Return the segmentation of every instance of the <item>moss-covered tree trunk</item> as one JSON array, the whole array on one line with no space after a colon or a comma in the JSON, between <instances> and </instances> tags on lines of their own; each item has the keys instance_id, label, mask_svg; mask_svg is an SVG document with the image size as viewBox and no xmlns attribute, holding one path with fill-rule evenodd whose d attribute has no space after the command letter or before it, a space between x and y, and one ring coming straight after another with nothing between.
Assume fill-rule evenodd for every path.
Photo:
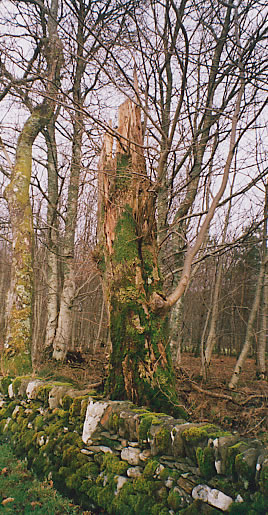
<instances>
[{"instance_id":1,"label":"moss-covered tree trunk","mask_svg":"<svg viewBox=\"0 0 268 515\"><path fill-rule=\"evenodd\" d=\"M105 252L105 280L107 297L110 314L110 328L112 348L108 380L106 386L106 390L112 398L119 399L127 398L138 404L147 405L156 410L162 410L178 415L183 413L176 394L174 376L169 348L168 329L168 317L165 311L157 312L157 308L153 300L156 294L161 295L162 287L157 260L157 251L154 195L150 190L150 182L146 174L145 162L143 154L140 110L129 99L119 108L119 124L118 131L120 138L117 143L116 156L112 159L112 139L107 135L102 156L103 217L104 227L103 237Z\"/></svg>"},{"instance_id":2,"label":"moss-covered tree trunk","mask_svg":"<svg viewBox=\"0 0 268 515\"><path fill-rule=\"evenodd\" d=\"M48 118L48 108L45 103L34 109L24 126L18 140L15 165L12 173L11 180L5 191L5 196L8 203L12 232L12 242L13 250L11 272L11 282L7 298L6 319L5 355L7 360L6 367L7 371L14 374L31 369L31 360L30 347L32 331L32 308L33 286L33 268L32 261L33 231L32 214L29 196L30 178L31 180L32 146L34 141L40 131L46 123Z\"/></svg>"}]
</instances>

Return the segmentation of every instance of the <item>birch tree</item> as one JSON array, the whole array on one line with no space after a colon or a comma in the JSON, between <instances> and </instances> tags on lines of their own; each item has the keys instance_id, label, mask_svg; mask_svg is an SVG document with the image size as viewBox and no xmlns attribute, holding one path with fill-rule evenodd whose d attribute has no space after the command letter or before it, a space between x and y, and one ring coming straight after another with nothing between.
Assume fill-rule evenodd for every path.
<instances>
[{"instance_id":1,"label":"birch tree","mask_svg":"<svg viewBox=\"0 0 268 515\"><path fill-rule=\"evenodd\" d=\"M57 34L57 16L58 4L57 0L52 0L51 9L47 11L48 23L48 36L45 49L45 55L47 63L47 71L44 77L46 81L46 88L43 101L35 106L22 129L17 143L15 163L11 173L10 182L5 191L5 196L7 200L10 216L12 232L12 246L13 250L10 287L8 293L6 312L6 324L5 353L7 360L7 370L12 374L28 371L31 367L31 355L30 350L31 344L33 288L33 264L32 260L33 244L33 225L29 191L31 176L32 146L37 136L49 121L54 111L59 81L59 76L62 63L62 46Z\"/></svg>"}]
</instances>

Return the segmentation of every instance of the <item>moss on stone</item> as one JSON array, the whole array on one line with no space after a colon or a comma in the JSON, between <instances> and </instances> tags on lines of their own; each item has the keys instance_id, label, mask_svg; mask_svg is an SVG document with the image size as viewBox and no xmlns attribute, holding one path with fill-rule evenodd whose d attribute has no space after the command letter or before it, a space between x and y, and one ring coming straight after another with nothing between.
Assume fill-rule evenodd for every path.
<instances>
[{"instance_id":1,"label":"moss on stone","mask_svg":"<svg viewBox=\"0 0 268 515\"><path fill-rule=\"evenodd\" d=\"M101 468L103 470L105 470L110 473L120 475L125 474L129 466L127 462L121 460L116 456L110 453L106 453L103 458Z\"/></svg>"},{"instance_id":2,"label":"moss on stone","mask_svg":"<svg viewBox=\"0 0 268 515\"><path fill-rule=\"evenodd\" d=\"M208 447L204 449L203 449L199 447L196 450L196 454L197 462L200 472L201 476L207 479L209 479L215 475L216 473L214 452L212 448Z\"/></svg>"},{"instance_id":3,"label":"moss on stone","mask_svg":"<svg viewBox=\"0 0 268 515\"><path fill-rule=\"evenodd\" d=\"M139 442L141 443L148 440L148 438L150 430L152 424L161 424L161 419L157 418L157 414L148 412L144 412L146 413L141 415L141 420L139 425L138 432Z\"/></svg>"},{"instance_id":4,"label":"moss on stone","mask_svg":"<svg viewBox=\"0 0 268 515\"><path fill-rule=\"evenodd\" d=\"M231 476L236 477L235 466L235 460L237 455L241 453L248 448L248 446L245 442L241 441L240 441L235 444L234 445L229 447L227 451L226 466L226 474Z\"/></svg>"},{"instance_id":5,"label":"moss on stone","mask_svg":"<svg viewBox=\"0 0 268 515\"><path fill-rule=\"evenodd\" d=\"M152 479L158 466L159 466L159 462L157 460L153 459L154 460L148 460L148 461L145 466L143 473L144 478L148 478Z\"/></svg>"},{"instance_id":6,"label":"moss on stone","mask_svg":"<svg viewBox=\"0 0 268 515\"><path fill-rule=\"evenodd\" d=\"M168 506L175 511L179 510L179 509L181 506L182 502L181 497L178 491L171 489L168 496L167 503L168 501Z\"/></svg>"},{"instance_id":7,"label":"moss on stone","mask_svg":"<svg viewBox=\"0 0 268 515\"><path fill-rule=\"evenodd\" d=\"M259 484L261 492L268 498L268 464L266 461L266 463L262 468L260 474Z\"/></svg>"},{"instance_id":8,"label":"moss on stone","mask_svg":"<svg viewBox=\"0 0 268 515\"><path fill-rule=\"evenodd\" d=\"M108 425L110 431L115 433L118 432L119 426L119 417L117 413L112 413L109 418Z\"/></svg>"},{"instance_id":9,"label":"moss on stone","mask_svg":"<svg viewBox=\"0 0 268 515\"><path fill-rule=\"evenodd\" d=\"M1 391L4 395L8 395L8 385L12 383L12 379L11 376L6 376L1 379Z\"/></svg>"},{"instance_id":10,"label":"moss on stone","mask_svg":"<svg viewBox=\"0 0 268 515\"><path fill-rule=\"evenodd\" d=\"M166 427L162 426L161 427L155 434L154 437L155 444L158 451L158 454L164 454L168 449L170 445L171 441L170 433L168 429Z\"/></svg>"}]
</instances>

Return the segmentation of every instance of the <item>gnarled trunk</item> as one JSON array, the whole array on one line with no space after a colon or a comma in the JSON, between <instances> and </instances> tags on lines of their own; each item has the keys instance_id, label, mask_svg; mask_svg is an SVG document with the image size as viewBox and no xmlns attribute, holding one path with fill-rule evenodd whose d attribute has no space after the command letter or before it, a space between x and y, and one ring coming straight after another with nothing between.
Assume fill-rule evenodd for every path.
<instances>
[{"instance_id":1,"label":"gnarled trunk","mask_svg":"<svg viewBox=\"0 0 268 515\"><path fill-rule=\"evenodd\" d=\"M157 250L154 195L150 190L150 182L146 174L145 161L143 156L140 111L129 99L119 109L119 122L118 133L122 136L117 144L116 157L112 159L112 139L107 135L102 155L103 187L103 204L104 230L103 235L105 254L105 274L106 292L110 315L110 326L112 349L106 391L113 398L119 399L127 398L138 404L149 405L154 410L164 410L177 415L185 415L179 404L175 389L175 381L169 349L167 311L157 311L157 302L151 302L161 294L162 289L157 260Z\"/></svg>"}]
</instances>

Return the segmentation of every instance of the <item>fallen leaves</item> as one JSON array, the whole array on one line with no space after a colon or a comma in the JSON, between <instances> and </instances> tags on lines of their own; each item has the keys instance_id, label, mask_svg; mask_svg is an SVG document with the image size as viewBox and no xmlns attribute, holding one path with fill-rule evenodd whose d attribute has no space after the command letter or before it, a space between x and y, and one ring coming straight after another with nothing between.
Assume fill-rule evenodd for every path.
<instances>
[{"instance_id":1,"label":"fallen leaves","mask_svg":"<svg viewBox=\"0 0 268 515\"><path fill-rule=\"evenodd\" d=\"M11 497L7 497L9 498L4 499L1 504L5 506L7 504L14 501L15 499Z\"/></svg>"}]
</instances>

